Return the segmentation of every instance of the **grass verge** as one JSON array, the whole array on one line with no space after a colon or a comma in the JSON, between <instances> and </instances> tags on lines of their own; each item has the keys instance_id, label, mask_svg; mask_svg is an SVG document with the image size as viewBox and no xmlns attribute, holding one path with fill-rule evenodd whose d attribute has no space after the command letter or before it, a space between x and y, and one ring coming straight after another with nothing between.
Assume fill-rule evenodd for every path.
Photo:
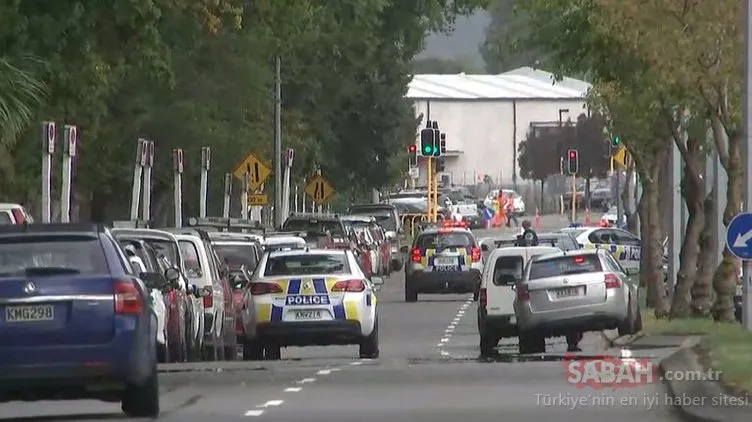
<instances>
[{"instance_id":1,"label":"grass verge","mask_svg":"<svg viewBox=\"0 0 752 422\"><path fill-rule=\"evenodd\" d=\"M703 335L704 337L699 350L703 365L712 368L721 372L723 384L733 393L752 393L752 332L747 331L738 323L717 323L709 319L680 319L676 320L656 319L653 313L649 310L643 310L643 330L646 334L665 335Z\"/></svg>"}]
</instances>

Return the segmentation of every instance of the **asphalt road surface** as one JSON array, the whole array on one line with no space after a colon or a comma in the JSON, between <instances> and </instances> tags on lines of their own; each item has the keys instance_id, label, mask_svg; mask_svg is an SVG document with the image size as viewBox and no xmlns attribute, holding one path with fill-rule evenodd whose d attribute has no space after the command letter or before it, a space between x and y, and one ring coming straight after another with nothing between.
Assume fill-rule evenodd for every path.
<instances>
[{"instance_id":1,"label":"asphalt road surface","mask_svg":"<svg viewBox=\"0 0 752 422\"><path fill-rule=\"evenodd\" d=\"M283 350L282 360L275 362L231 362L164 365L160 379L163 412L159 420L180 422L267 421L346 422L357 421L416 421L447 422L461 420L476 422L488 421L525 422L555 419L559 422L644 421L673 421L674 416L664 403L665 392L660 384L639 387L602 390L579 388L568 383L564 365L566 342L561 338L549 339L546 355L519 357L515 340L503 340L496 359L479 360L476 307L468 295L422 295L417 303L404 303L402 273L397 273L388 280L379 295L381 358L374 360L358 360L356 346L293 348ZM27 421L127 421L120 412L119 405L92 401L0 404L0 420ZM583 339L583 357L610 354L619 355L620 350L609 350L599 333L590 333ZM559 224L558 219L544 217L544 230ZM648 406L647 397L660 397L658 406ZM478 233L479 238L493 233Z\"/></svg>"}]
</instances>

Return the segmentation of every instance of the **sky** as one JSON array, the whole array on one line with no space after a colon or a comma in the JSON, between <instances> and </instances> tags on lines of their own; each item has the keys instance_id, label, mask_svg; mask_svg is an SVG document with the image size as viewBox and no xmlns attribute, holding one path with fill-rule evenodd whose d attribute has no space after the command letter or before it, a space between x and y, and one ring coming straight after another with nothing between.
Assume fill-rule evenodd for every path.
<instances>
[{"instance_id":1,"label":"sky","mask_svg":"<svg viewBox=\"0 0 752 422\"><path fill-rule=\"evenodd\" d=\"M459 17L456 22L454 31L449 34L433 34L428 37L424 51L416 57L421 58L432 57L439 58L453 58L459 56L479 56L478 49L479 45L483 42L485 28L490 24L490 16L483 10L472 15L464 17Z\"/></svg>"}]
</instances>

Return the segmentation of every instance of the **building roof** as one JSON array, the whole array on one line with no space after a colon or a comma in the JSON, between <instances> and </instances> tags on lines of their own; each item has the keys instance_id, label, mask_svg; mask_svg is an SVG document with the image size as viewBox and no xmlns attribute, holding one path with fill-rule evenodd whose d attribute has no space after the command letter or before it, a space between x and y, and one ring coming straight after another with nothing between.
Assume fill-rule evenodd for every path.
<instances>
[{"instance_id":1,"label":"building roof","mask_svg":"<svg viewBox=\"0 0 752 422\"><path fill-rule=\"evenodd\" d=\"M591 85L586 82L566 77L561 81L554 81L554 77L551 73L527 67L523 67L502 74L494 75L470 75L462 73L453 75L414 75L408 89L407 98L420 99L570 99L584 98Z\"/></svg>"}]
</instances>

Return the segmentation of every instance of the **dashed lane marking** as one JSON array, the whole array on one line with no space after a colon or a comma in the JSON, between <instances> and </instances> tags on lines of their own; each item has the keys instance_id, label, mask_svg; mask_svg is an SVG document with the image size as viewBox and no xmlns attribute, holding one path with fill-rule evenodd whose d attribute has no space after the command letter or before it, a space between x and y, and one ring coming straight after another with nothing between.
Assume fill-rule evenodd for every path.
<instances>
[{"instance_id":1,"label":"dashed lane marking","mask_svg":"<svg viewBox=\"0 0 752 422\"><path fill-rule=\"evenodd\" d=\"M448 344L458 325L473 302L472 296L461 305L452 321L446 328L442 337L439 343L435 346L439 349L441 356L449 356L449 353L444 349Z\"/></svg>"},{"instance_id":2,"label":"dashed lane marking","mask_svg":"<svg viewBox=\"0 0 752 422\"><path fill-rule=\"evenodd\" d=\"M280 407L284 402L284 400L271 400L261 404L257 405L255 409L250 409L245 412L244 416L253 417L264 415L265 409ZM329 375L334 372L338 372L342 370L342 367L332 367L318 370L315 374L319 376ZM308 377L295 381L295 384L301 385L302 384L314 384L318 379L314 377ZM297 393L303 390L303 387L288 387L283 390L286 393ZM366 362L376 361L372 359L359 359L361 360L354 361L349 364L352 366L359 366Z\"/></svg>"}]
</instances>

